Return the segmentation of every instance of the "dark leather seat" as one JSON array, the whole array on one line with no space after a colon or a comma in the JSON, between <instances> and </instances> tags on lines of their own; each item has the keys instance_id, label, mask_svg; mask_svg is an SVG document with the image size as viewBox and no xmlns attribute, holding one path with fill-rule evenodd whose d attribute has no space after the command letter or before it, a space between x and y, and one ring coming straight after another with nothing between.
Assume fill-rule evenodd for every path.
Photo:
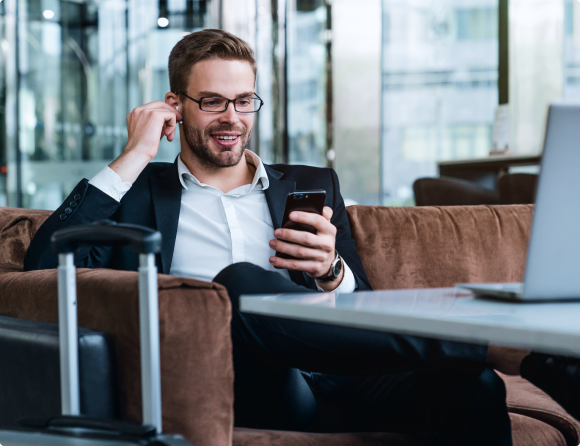
<instances>
[{"instance_id":1,"label":"dark leather seat","mask_svg":"<svg viewBox=\"0 0 580 446\"><path fill-rule=\"evenodd\" d=\"M16 427L21 419L46 418L61 414L60 393L60 377L58 324L42 323L0 316L0 426L5 427ZM118 418L118 412L114 350L112 340L104 333L80 328L79 333L79 362L81 414L104 418Z\"/></svg>"},{"instance_id":2,"label":"dark leather seat","mask_svg":"<svg viewBox=\"0 0 580 446\"><path fill-rule=\"evenodd\" d=\"M484 188L472 182L455 178L445 177L437 178L421 178L416 180L413 185L416 204L418 206L444 206L467 205L488 205L499 204L499 197L497 192Z\"/></svg>"},{"instance_id":3,"label":"dark leather seat","mask_svg":"<svg viewBox=\"0 0 580 446\"><path fill-rule=\"evenodd\" d=\"M497 187L501 204L534 204L538 178L538 174L506 174L499 177L497 183Z\"/></svg>"}]
</instances>

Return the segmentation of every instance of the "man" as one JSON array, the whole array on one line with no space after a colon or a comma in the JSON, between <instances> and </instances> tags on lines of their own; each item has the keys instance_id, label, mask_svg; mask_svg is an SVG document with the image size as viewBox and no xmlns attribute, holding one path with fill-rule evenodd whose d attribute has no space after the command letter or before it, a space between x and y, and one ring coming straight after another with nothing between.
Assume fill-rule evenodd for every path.
<instances>
[{"instance_id":1,"label":"man","mask_svg":"<svg viewBox=\"0 0 580 446\"><path fill-rule=\"evenodd\" d=\"M241 314L238 305L239 294L320 291L348 292L371 289L355 247L335 171L304 166L264 165L258 156L245 150L261 100L255 93L256 64L251 48L239 38L220 30L205 30L185 36L173 49L169 59L170 92L161 100L136 108L127 116L128 144L120 156L90 181L82 180L65 201L38 231L25 258L25 270L55 268L58 258L51 252L49 238L56 229L107 219L157 228L163 234L163 247L157 262L160 272L219 282L228 289L233 309L232 333L236 379L236 425L321 431L390 431L419 435L433 444L512 445L503 382L485 363L501 364L506 371L518 367L518 352L506 359L505 352L492 348L272 318ZM323 216L297 212L289 218L316 227L316 235L280 228L287 194L293 190L324 189L327 193ZM75 256L76 267L109 267L135 271L138 260L129 248L82 248ZM179 122L181 153L174 163L151 163L158 150L160 137L172 141ZM313 397L294 367L299 368L316 397L317 409L305 414L304 403ZM275 251L293 255L294 260L276 258Z\"/></svg>"}]
</instances>

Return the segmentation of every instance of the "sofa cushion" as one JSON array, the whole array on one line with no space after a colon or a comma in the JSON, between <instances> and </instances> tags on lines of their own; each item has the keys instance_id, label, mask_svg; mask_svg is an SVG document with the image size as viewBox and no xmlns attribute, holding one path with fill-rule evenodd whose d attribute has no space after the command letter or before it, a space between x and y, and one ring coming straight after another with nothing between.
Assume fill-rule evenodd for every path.
<instances>
[{"instance_id":1,"label":"sofa cushion","mask_svg":"<svg viewBox=\"0 0 580 446\"><path fill-rule=\"evenodd\" d=\"M430 445L423 439L405 435L386 433L354 433L326 434L280 431L266 430L259 430L240 428L235 428L233 438L233 446L424 446Z\"/></svg>"},{"instance_id":2,"label":"sofa cushion","mask_svg":"<svg viewBox=\"0 0 580 446\"><path fill-rule=\"evenodd\" d=\"M374 289L399 289L452 287L455 283L516 282L523 279L533 208L532 204L503 206L406 207L349 206L347 210L353 236L368 277Z\"/></svg>"},{"instance_id":3,"label":"sofa cushion","mask_svg":"<svg viewBox=\"0 0 580 446\"><path fill-rule=\"evenodd\" d=\"M318 434L294 432L259 430L235 428L233 436L233 446L423 446L431 443L420 438L403 435L383 433ZM512 429L513 446L576 446L576 444L567 442L562 433L549 424L539 420L518 414L510 414Z\"/></svg>"},{"instance_id":4,"label":"sofa cushion","mask_svg":"<svg viewBox=\"0 0 580 446\"><path fill-rule=\"evenodd\" d=\"M0 271L22 271L25 254L34 235L43 222L52 214L52 211L34 210L16 208L0 207Z\"/></svg>"}]
</instances>

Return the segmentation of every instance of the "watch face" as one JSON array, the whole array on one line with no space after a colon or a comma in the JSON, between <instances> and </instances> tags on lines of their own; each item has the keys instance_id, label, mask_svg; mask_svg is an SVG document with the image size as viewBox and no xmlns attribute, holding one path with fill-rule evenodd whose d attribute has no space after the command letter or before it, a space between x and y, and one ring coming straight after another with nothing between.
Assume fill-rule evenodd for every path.
<instances>
[{"instance_id":1,"label":"watch face","mask_svg":"<svg viewBox=\"0 0 580 446\"><path fill-rule=\"evenodd\" d=\"M342 268L342 259L339 257L338 261L336 263L333 267L333 274L335 278L338 278L340 276Z\"/></svg>"}]
</instances>

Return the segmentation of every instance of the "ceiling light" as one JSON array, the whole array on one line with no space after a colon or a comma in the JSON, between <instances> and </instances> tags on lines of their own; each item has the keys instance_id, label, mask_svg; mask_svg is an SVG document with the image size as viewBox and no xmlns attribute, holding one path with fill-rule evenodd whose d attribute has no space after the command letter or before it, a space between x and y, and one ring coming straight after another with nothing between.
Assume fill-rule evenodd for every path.
<instances>
[{"instance_id":1,"label":"ceiling light","mask_svg":"<svg viewBox=\"0 0 580 446\"><path fill-rule=\"evenodd\" d=\"M169 21L167 18L163 17L159 17L157 22L159 26L159 27L164 28L168 26L169 22Z\"/></svg>"},{"instance_id":2,"label":"ceiling light","mask_svg":"<svg viewBox=\"0 0 580 446\"><path fill-rule=\"evenodd\" d=\"M43 17L46 19L51 19L53 18L55 14L54 11L50 10L44 10L43 13Z\"/></svg>"}]
</instances>

